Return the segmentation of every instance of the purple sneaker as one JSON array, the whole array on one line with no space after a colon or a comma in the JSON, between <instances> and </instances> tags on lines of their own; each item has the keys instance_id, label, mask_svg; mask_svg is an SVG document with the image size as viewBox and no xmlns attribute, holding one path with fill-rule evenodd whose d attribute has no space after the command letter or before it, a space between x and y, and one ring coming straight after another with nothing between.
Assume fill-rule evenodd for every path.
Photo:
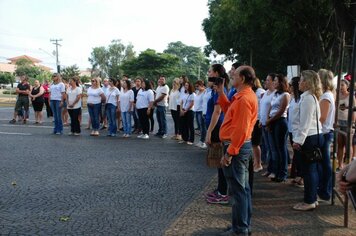
<instances>
[{"instance_id":1,"label":"purple sneaker","mask_svg":"<svg viewBox=\"0 0 356 236\"><path fill-rule=\"evenodd\" d=\"M213 198L207 198L207 202L211 204L228 204L230 199L231 198L227 195L218 195L217 197Z\"/></svg>"},{"instance_id":2,"label":"purple sneaker","mask_svg":"<svg viewBox=\"0 0 356 236\"><path fill-rule=\"evenodd\" d=\"M219 196L220 195L218 191L219 190L215 190L212 192L206 193L205 196L207 198L215 198Z\"/></svg>"}]
</instances>

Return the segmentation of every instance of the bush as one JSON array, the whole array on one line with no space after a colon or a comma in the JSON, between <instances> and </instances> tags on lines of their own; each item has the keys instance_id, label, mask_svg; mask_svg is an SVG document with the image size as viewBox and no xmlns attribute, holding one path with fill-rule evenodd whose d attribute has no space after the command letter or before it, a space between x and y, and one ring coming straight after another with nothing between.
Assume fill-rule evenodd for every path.
<instances>
[{"instance_id":1,"label":"bush","mask_svg":"<svg viewBox=\"0 0 356 236\"><path fill-rule=\"evenodd\" d=\"M14 89L12 90L4 90L3 93L4 94L8 95L13 94L15 94L15 90Z\"/></svg>"}]
</instances>

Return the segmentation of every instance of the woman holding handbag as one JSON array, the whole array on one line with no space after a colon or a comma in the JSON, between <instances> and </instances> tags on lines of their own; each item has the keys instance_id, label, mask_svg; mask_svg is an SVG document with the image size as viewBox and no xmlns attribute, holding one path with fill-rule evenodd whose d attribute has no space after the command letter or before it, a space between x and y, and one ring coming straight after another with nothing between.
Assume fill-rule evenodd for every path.
<instances>
[{"instance_id":1,"label":"woman holding handbag","mask_svg":"<svg viewBox=\"0 0 356 236\"><path fill-rule=\"evenodd\" d=\"M317 193L319 180L318 169L320 163L314 158L321 157L320 148L321 150L324 141L321 129L321 124L319 120L320 116L320 109L318 100L322 93L321 84L319 76L317 73L311 70L306 70L301 73L301 78L299 84L299 90L303 92L301 96L299 104L295 108L295 118L292 123L293 131L292 129L293 137L293 147L296 151L296 157L300 159L302 174L304 181L304 201L294 206L293 209L300 211L306 211L315 209L317 205ZM312 151L313 155L309 155Z\"/></svg>"}]
</instances>

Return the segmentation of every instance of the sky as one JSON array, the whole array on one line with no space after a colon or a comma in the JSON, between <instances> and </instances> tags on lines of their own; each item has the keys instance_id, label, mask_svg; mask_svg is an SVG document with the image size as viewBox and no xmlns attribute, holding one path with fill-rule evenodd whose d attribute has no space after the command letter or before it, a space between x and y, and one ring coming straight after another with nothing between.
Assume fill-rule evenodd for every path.
<instances>
[{"instance_id":1,"label":"sky","mask_svg":"<svg viewBox=\"0 0 356 236\"><path fill-rule=\"evenodd\" d=\"M93 47L108 46L113 39L121 39L125 45L132 43L137 55L148 48L161 52L165 49L170 42L181 41L186 45L195 46L203 48L207 43L205 35L202 29L202 20L208 16L207 0L30 0L0 0L0 62L5 62L9 58L25 54L43 60L42 64L46 65L54 69L56 68L56 59L52 54L55 48L50 39L61 39L59 50L59 60L61 65L68 66L76 64L82 69L91 67L88 59Z\"/></svg>"}]
</instances>

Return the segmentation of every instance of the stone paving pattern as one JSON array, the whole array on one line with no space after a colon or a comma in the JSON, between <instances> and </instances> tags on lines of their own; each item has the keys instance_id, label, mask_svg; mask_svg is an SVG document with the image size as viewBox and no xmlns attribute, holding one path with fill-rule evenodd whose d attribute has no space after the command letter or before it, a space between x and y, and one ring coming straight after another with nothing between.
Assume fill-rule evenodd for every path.
<instances>
[{"instance_id":1,"label":"stone paving pattern","mask_svg":"<svg viewBox=\"0 0 356 236\"><path fill-rule=\"evenodd\" d=\"M172 140L152 137L148 140L101 137L90 137L88 131L84 131L81 137L51 135L51 127L33 128L33 125L22 125L8 126L8 122L2 121L0 125L0 132L14 132L31 133L29 136L8 135L0 134L0 235L162 235L165 230L208 183L216 172L206 167L202 150L192 146L178 144ZM60 221L60 217L69 217L68 221ZM15 180L17 185L11 185Z\"/></svg>"},{"instance_id":2,"label":"stone paving pattern","mask_svg":"<svg viewBox=\"0 0 356 236\"><path fill-rule=\"evenodd\" d=\"M344 235L356 235L356 215L355 211L351 209L351 202L349 206L349 228L343 228L343 208L337 198L334 206L330 205L321 205L313 211L303 212L298 212L291 209L293 205L303 200L303 188L299 188L294 186L289 183L277 183L269 181L266 177L261 177L260 174L255 174L253 202L252 231L252 235L304 235L316 236L321 235L339 236ZM218 235L231 225L231 207L227 206L207 204L203 195L206 192L213 190L217 182L216 176L199 196L191 203L183 213L165 232L165 236L186 235L194 235L209 236Z\"/></svg>"}]
</instances>

